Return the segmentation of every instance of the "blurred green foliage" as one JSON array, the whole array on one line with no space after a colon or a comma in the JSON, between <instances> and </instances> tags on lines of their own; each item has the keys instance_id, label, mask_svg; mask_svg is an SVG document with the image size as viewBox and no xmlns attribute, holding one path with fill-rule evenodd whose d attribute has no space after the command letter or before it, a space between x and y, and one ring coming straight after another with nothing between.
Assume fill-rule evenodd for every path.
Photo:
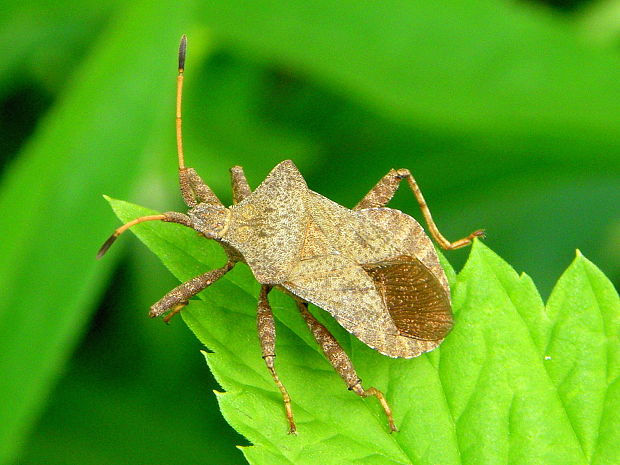
<instances>
[{"instance_id":1,"label":"blurred green foliage","mask_svg":"<svg viewBox=\"0 0 620 465\"><path fill-rule=\"evenodd\" d=\"M185 100L185 142L188 161L226 201L230 200L227 167L241 163L254 187L279 160L293 158L313 189L345 205L352 205L391 167L409 167L417 177L443 233L453 239L481 226L489 232L487 243L513 266L531 275L545 297L578 247L617 283L620 277L620 65L618 54L617 0L591 2L566 14L532 2L450 0L444 3L403 1L375 2L201 2L189 0L153 2L4 1L0 12L0 93L1 105L0 264L0 394L0 463L71 463L79 456L79 463L243 463L243 457L231 445L245 443L221 420L211 391L217 387L204 368L198 343L178 321L167 327L144 318L148 306L175 283L157 261L127 236L103 262L93 260L98 245L118 223L100 194L128 199L161 210L182 209L176 187L173 120L176 49L181 32L190 37ZM419 218L412 197L403 189L393 204ZM459 250L448 257L459 268L468 252Z\"/></svg>"}]
</instances>

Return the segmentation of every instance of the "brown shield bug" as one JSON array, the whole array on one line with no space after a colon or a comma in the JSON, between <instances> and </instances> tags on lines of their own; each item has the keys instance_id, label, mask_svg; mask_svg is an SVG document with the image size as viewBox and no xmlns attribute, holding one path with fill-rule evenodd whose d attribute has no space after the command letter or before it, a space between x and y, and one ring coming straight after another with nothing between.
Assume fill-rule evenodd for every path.
<instances>
[{"instance_id":1,"label":"brown shield bug","mask_svg":"<svg viewBox=\"0 0 620 465\"><path fill-rule=\"evenodd\" d=\"M246 263L262 287L258 298L257 319L258 333L264 360L283 397L290 433L296 432L289 394L277 374L275 367L275 324L267 294L275 287L293 297L303 318L329 361L351 390L363 397L376 396L385 411L391 432L396 430L391 411L383 394L374 387L364 388L349 358L334 337L307 309L310 302L330 313L340 325L370 347L390 357L412 358L438 347L453 325L449 285L431 241L417 221L400 211L385 207L403 180L407 182L418 202L433 238L445 249L454 249L470 244L474 237L483 235L482 229L454 242L446 240L435 225L418 185L408 169L390 170L362 199L353 209L345 208L309 189L304 179L292 161L286 160L277 165L255 190L251 191L241 166L231 168L233 205L226 208L193 168L185 167L182 143L181 109L186 40L184 35L180 43L177 85L176 125L180 189L189 210L187 214L171 212L137 218L118 228L99 250L98 257L102 256L121 233L136 224L155 220L178 223L198 231L203 237L219 241L229 258L224 266L200 275L176 287L150 308L150 317L164 316L166 322L186 305L189 299L219 279L238 263Z\"/></svg>"}]
</instances>

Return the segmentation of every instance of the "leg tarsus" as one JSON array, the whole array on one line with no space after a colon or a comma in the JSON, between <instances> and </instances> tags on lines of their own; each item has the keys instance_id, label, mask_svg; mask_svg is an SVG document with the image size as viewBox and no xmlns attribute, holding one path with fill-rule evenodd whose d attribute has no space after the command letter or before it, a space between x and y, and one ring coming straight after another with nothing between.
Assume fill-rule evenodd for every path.
<instances>
[{"instance_id":1,"label":"leg tarsus","mask_svg":"<svg viewBox=\"0 0 620 465\"><path fill-rule=\"evenodd\" d=\"M367 388L369 389L364 389L361 383L361 379L354 385L349 387L350 391L351 390L360 396L363 397L375 396L379 401L387 417L390 430L390 432L397 432L398 430L395 425L393 420L393 416L390 407L381 391L373 387Z\"/></svg>"},{"instance_id":2,"label":"leg tarsus","mask_svg":"<svg viewBox=\"0 0 620 465\"><path fill-rule=\"evenodd\" d=\"M275 369L275 355L267 355L263 357L275 383L279 389L282 396L285 409L285 413L289 424L288 434L297 434L297 431L292 410L291 401L290 395L289 395L287 390L281 381Z\"/></svg>"},{"instance_id":3,"label":"leg tarsus","mask_svg":"<svg viewBox=\"0 0 620 465\"><path fill-rule=\"evenodd\" d=\"M164 323L169 324L169 321L185 307L190 303L187 301L182 301L173 307L163 318Z\"/></svg>"},{"instance_id":4,"label":"leg tarsus","mask_svg":"<svg viewBox=\"0 0 620 465\"><path fill-rule=\"evenodd\" d=\"M436 239L439 244L446 250L454 250L468 245L472 243L473 239L477 237L480 238L485 238L486 234L484 229L480 229L473 232L467 236L456 241L452 242L446 241L446 244L442 244L439 240Z\"/></svg>"},{"instance_id":5,"label":"leg tarsus","mask_svg":"<svg viewBox=\"0 0 620 465\"><path fill-rule=\"evenodd\" d=\"M375 388L364 389L349 357L334 337L309 311L307 307L307 303L297 301L297 305L303 317L317 342L328 360L347 385L348 389L363 397L375 396L379 401L387 417L389 426L391 432L398 431L394 423L391 410L382 392Z\"/></svg>"},{"instance_id":6,"label":"leg tarsus","mask_svg":"<svg viewBox=\"0 0 620 465\"><path fill-rule=\"evenodd\" d=\"M296 434L297 430L292 411L291 399L289 394L279 377L275 368L275 339L276 335L275 328L275 323L272 310L268 301L268 294L271 290L271 286L263 285L260 292L257 310L257 323L259 340L261 345L262 355L275 383L279 389L283 399L286 415L289 425L289 434Z\"/></svg>"}]
</instances>

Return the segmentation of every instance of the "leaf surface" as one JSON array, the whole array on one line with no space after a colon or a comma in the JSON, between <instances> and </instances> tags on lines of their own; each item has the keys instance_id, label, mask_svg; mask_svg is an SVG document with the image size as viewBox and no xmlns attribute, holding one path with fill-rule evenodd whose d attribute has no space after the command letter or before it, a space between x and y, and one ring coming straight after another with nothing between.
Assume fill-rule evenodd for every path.
<instances>
[{"instance_id":1,"label":"leaf surface","mask_svg":"<svg viewBox=\"0 0 620 465\"><path fill-rule=\"evenodd\" d=\"M269 296L277 319L277 369L292 398L299 436L287 436L281 397L263 363L255 327L255 310L258 287L249 269L242 264L207 290L182 313L186 322L211 352L205 354L209 366L226 392L216 394L222 411L228 422L255 445L242 450L251 464L455 464L610 464L619 462L620 426L618 380L620 305L615 289L595 266L579 254L557 284L546 308L529 276L519 274L483 244L475 242L465 268L456 276L448 269L452 282L456 327L439 349L412 360L387 359L347 334L323 311L313 307L313 312L333 332L350 355L366 387L373 385L384 392L393 409L399 433L389 434L384 414L374 398L362 399L348 391L319 350L288 297L275 291ZM222 264L226 258L213 241L206 241L187 228L172 224L144 223L133 230L179 279L184 280ZM111 204L123 222L153 211L114 199Z\"/></svg>"}]
</instances>

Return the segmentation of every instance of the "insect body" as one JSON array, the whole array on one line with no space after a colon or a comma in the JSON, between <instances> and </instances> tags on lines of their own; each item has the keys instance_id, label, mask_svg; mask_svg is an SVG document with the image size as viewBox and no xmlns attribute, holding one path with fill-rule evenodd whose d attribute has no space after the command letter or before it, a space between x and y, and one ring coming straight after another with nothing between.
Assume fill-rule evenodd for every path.
<instances>
[{"instance_id":1,"label":"insect body","mask_svg":"<svg viewBox=\"0 0 620 465\"><path fill-rule=\"evenodd\" d=\"M454 249L468 244L483 232L479 230L456 242L449 242L439 233L417 184L408 170L390 170L353 209L347 209L311 190L291 160L279 163L255 191L251 191L240 166L231 169L234 204L227 209L194 170L184 166L181 131L181 100L186 40L183 36L180 49L177 101L177 137L181 193L189 209L187 214L172 212L138 218L118 228L99 251L102 256L120 233L140 222L157 220L182 224L223 245L228 258L227 263L220 268L206 272L176 287L151 307L150 317L162 316L167 321L187 304L189 299L219 279L239 262L247 263L261 286L257 311L257 326L263 357L283 397L290 433L296 432L290 397L275 369L275 323L267 295L275 287L293 296L302 316L328 359L350 389L362 397L376 396L386 413L391 431L396 431L391 411L382 393L374 388L364 389L348 356L330 333L308 310L308 303L312 303L332 314L339 324L369 346L388 356L410 358L438 347L452 326L452 318L449 286L430 239L415 220L402 212L385 207L404 179L408 183L421 208L433 237L446 249Z\"/></svg>"},{"instance_id":2,"label":"insect body","mask_svg":"<svg viewBox=\"0 0 620 465\"><path fill-rule=\"evenodd\" d=\"M249 266L260 284L280 287L305 302L310 302L330 312L342 326L372 348L392 357L414 357L437 346L452 326L448 283L431 242L414 219L396 210L381 207L364 209L364 201L354 210L347 209L310 190L294 164L287 160L277 165L261 185L240 203L233 205L218 240L234 248ZM391 172L388 179L399 177L396 172Z\"/></svg>"}]
</instances>

